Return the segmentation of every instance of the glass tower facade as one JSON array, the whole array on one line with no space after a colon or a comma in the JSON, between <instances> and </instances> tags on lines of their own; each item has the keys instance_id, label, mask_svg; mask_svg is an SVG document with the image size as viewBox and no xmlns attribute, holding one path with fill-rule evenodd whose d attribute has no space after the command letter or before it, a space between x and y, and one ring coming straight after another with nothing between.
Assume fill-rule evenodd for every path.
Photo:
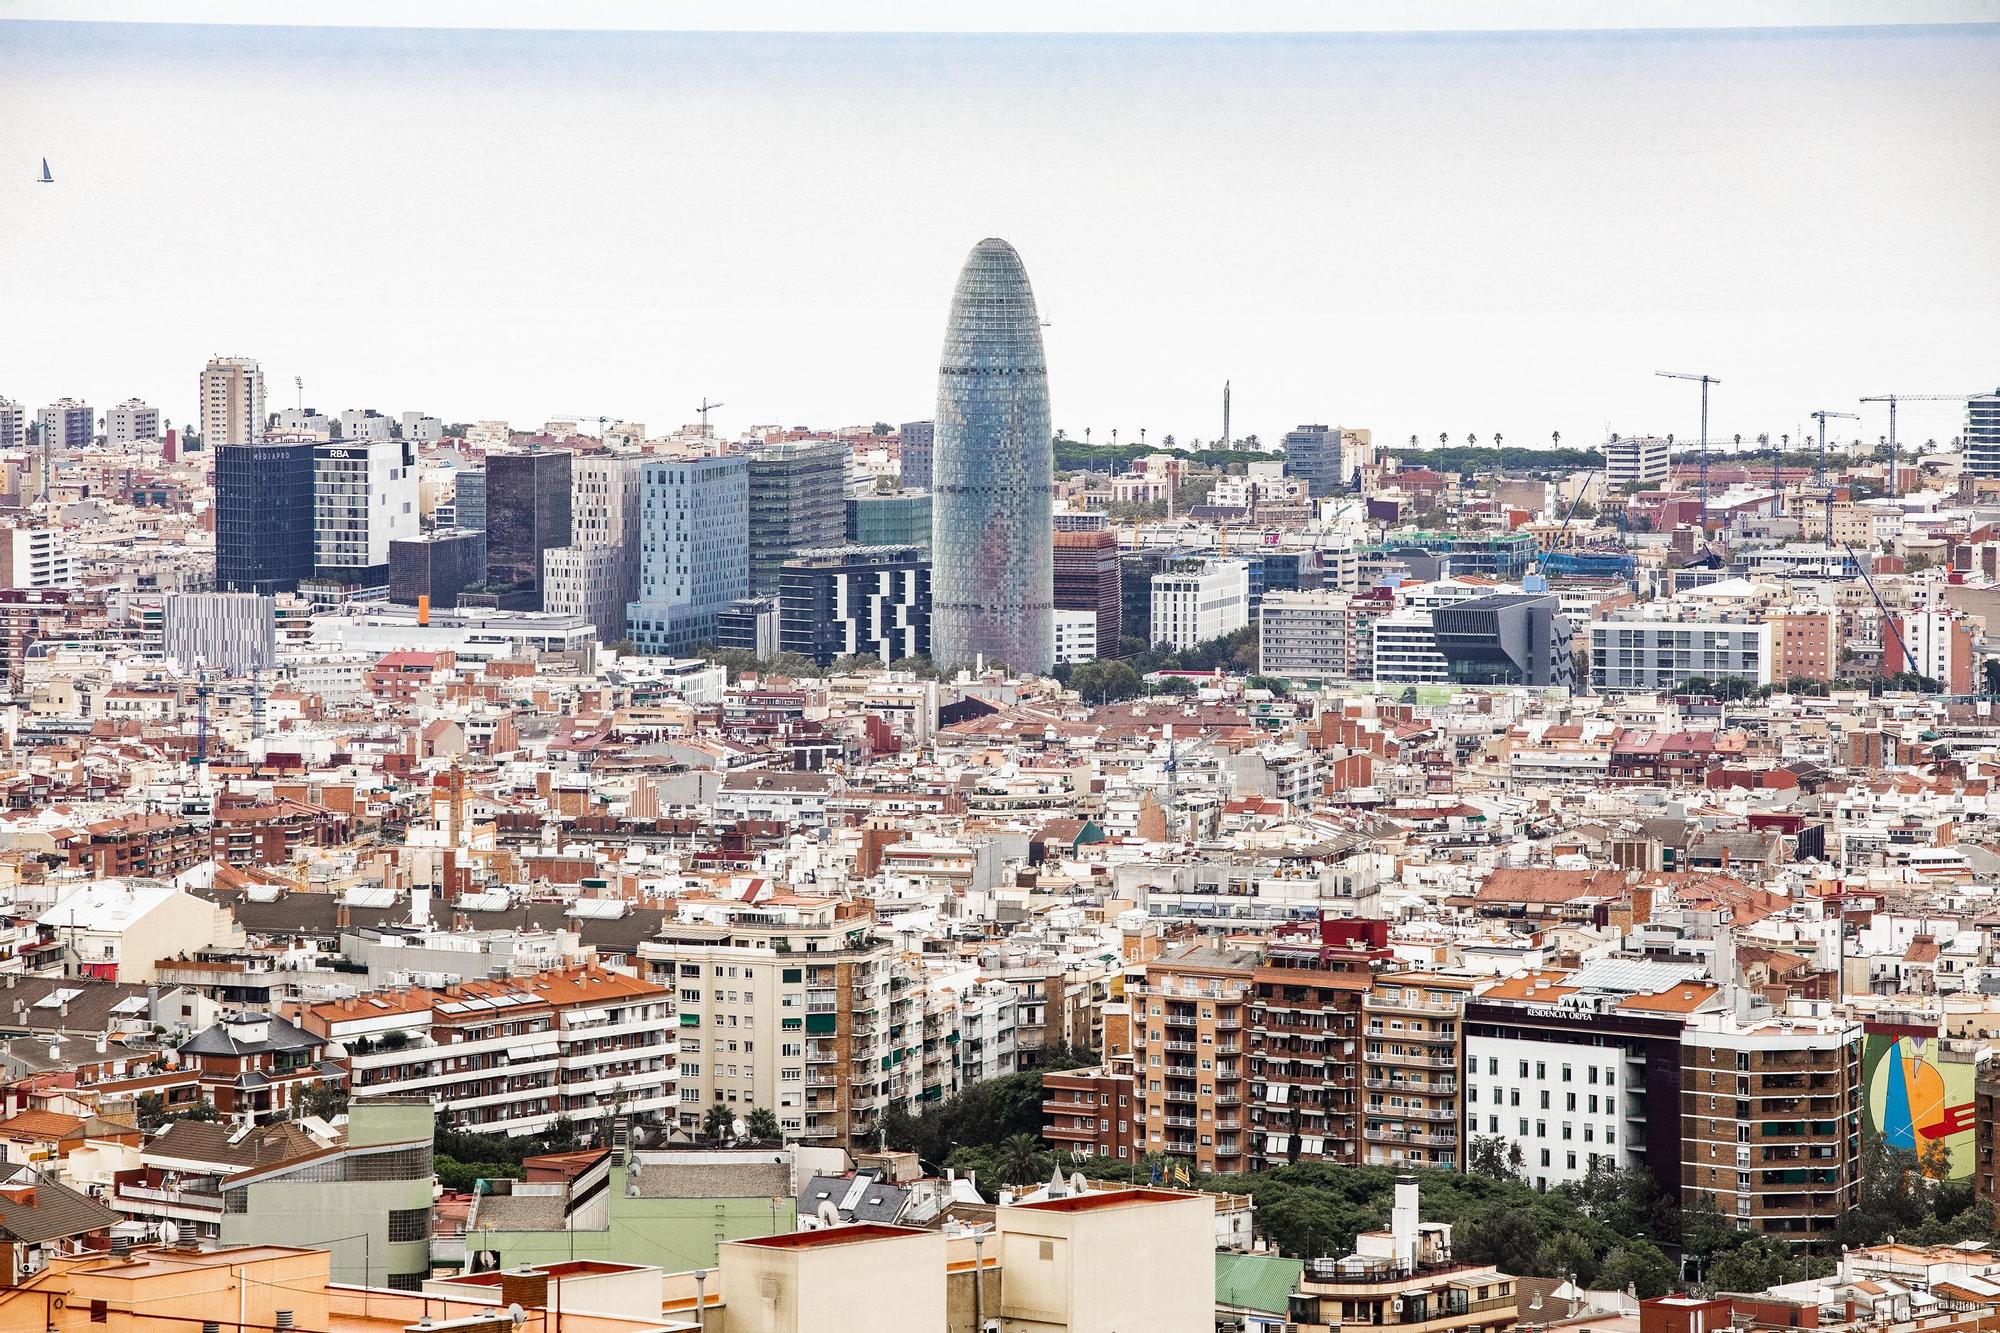
<instances>
[{"instance_id":1,"label":"glass tower facade","mask_svg":"<svg viewBox=\"0 0 2000 1333\"><path fill-rule=\"evenodd\" d=\"M216 536L216 586L220 591L268 594L297 591L300 581L314 573L315 505L315 446L311 443L262 443L247 445L223 445L215 450Z\"/></svg>"},{"instance_id":2,"label":"glass tower facade","mask_svg":"<svg viewBox=\"0 0 2000 1333\"><path fill-rule=\"evenodd\" d=\"M974 246L958 276L941 359L933 458L933 562L932 657L942 667L970 666L978 656L1025 671L1047 673L1054 663L1052 502L1053 470L1051 418L1043 347L1034 295L1019 255L1006 241L989 237Z\"/></svg>"}]
</instances>

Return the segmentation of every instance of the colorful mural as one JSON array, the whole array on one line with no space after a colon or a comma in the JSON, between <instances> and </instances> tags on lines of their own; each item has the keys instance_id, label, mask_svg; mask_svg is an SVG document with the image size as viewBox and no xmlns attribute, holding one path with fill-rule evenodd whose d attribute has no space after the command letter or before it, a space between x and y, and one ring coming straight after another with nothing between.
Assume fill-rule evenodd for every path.
<instances>
[{"instance_id":1,"label":"colorful mural","mask_svg":"<svg viewBox=\"0 0 2000 1333\"><path fill-rule=\"evenodd\" d=\"M1868 1026L1863 1051L1864 1106L1869 1125L1893 1148L1915 1151L1928 1158L1935 1143L1944 1145L1951 1178L1969 1177L1973 1168L1973 1064L1968 1060L1941 1059L1937 1036L1907 1027Z\"/></svg>"}]
</instances>

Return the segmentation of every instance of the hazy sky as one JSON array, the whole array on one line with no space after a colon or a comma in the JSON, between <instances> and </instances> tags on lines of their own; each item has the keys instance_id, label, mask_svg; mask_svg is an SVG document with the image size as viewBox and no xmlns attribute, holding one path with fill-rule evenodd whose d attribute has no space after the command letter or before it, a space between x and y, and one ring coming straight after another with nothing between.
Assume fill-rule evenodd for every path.
<instances>
[{"instance_id":1,"label":"hazy sky","mask_svg":"<svg viewBox=\"0 0 2000 1333\"><path fill-rule=\"evenodd\" d=\"M1056 424L1097 439L1218 434L1222 381L1233 379L1239 435L1315 420L1373 427L1377 436L1594 443L1606 428L1695 435L1697 392L1654 369L1715 373L1712 438L1796 431L1814 407L1867 411L1858 431L1872 440L1886 425L1859 394L1992 389L2000 376L2000 26L1489 34L1059 35L544 32L15 23L0 23L0 394L38 404L69 393L103 406L135 393L186 420L200 363L214 351L258 356L278 407L303 375L309 404L516 421L601 413L671 427L709 394L724 430L765 422L830 425L931 415L938 346L957 265L980 236L1005 235L1021 251L1044 307ZM1957 408L1909 404L1903 437L1957 433ZM1864 18L1993 14L1991 4L1853 9ZM240 5L180 6L194 18L229 19ZM465 11L403 3L396 13L461 19ZM1786 23L1829 6L1758 7ZM578 12L611 23L626 9L601 2ZM878 27L908 6L864 5ZM1560 23L1572 4L1521 10ZM1717 5L1674 10L1716 22Z\"/></svg>"}]
</instances>

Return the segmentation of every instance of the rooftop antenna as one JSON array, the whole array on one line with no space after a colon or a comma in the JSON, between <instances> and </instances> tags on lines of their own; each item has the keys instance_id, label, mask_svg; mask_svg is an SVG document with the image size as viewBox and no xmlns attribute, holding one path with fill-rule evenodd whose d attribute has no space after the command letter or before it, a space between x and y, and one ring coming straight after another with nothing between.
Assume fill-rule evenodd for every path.
<instances>
[{"instance_id":1,"label":"rooftop antenna","mask_svg":"<svg viewBox=\"0 0 2000 1333\"><path fill-rule=\"evenodd\" d=\"M303 416L303 385L302 376L295 375L295 387L297 391L298 399L298 409Z\"/></svg>"},{"instance_id":2,"label":"rooftop antenna","mask_svg":"<svg viewBox=\"0 0 2000 1333\"><path fill-rule=\"evenodd\" d=\"M720 408L726 404L718 402L710 402L705 395L699 407L701 432L704 439L709 438L709 412Z\"/></svg>"},{"instance_id":3,"label":"rooftop antenna","mask_svg":"<svg viewBox=\"0 0 2000 1333\"><path fill-rule=\"evenodd\" d=\"M1223 436L1220 447L1226 450L1231 447L1231 383L1226 378L1223 394Z\"/></svg>"}]
</instances>

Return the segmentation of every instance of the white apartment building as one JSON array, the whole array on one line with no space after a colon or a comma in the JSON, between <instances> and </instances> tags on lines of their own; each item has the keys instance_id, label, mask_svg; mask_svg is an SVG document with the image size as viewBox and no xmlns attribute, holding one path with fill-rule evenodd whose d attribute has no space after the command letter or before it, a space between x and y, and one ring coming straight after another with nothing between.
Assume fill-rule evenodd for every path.
<instances>
[{"instance_id":1,"label":"white apartment building","mask_svg":"<svg viewBox=\"0 0 2000 1333\"><path fill-rule=\"evenodd\" d=\"M1260 612L1259 649L1259 673L1298 680L1343 680L1351 678L1353 663L1349 638L1349 594L1337 590L1268 592L1263 596Z\"/></svg>"},{"instance_id":2,"label":"white apartment building","mask_svg":"<svg viewBox=\"0 0 2000 1333\"><path fill-rule=\"evenodd\" d=\"M349 1057L352 1097L427 1095L453 1128L519 1136L545 1131L560 1116L582 1125L615 1112L673 1111L677 1042L672 992L647 981L589 966L428 990L383 993L307 1006L298 1015L299 1026L343 1044Z\"/></svg>"},{"instance_id":3,"label":"white apartment building","mask_svg":"<svg viewBox=\"0 0 2000 1333\"><path fill-rule=\"evenodd\" d=\"M20 449L25 447L26 440L27 412L22 403L0 396L0 449Z\"/></svg>"},{"instance_id":4,"label":"white apartment building","mask_svg":"<svg viewBox=\"0 0 2000 1333\"><path fill-rule=\"evenodd\" d=\"M80 586L68 541L61 529L46 527L12 527L0 531L0 587L27 589L72 588Z\"/></svg>"},{"instance_id":5,"label":"white apartment building","mask_svg":"<svg viewBox=\"0 0 2000 1333\"><path fill-rule=\"evenodd\" d=\"M346 578L363 571L381 570L385 584L390 542L419 536L419 477L412 444L387 438L370 442L330 441L315 447L315 566L322 577Z\"/></svg>"},{"instance_id":6,"label":"white apartment building","mask_svg":"<svg viewBox=\"0 0 2000 1333\"><path fill-rule=\"evenodd\" d=\"M107 410L105 421L107 442L113 447L157 440L161 435L160 414L158 409L132 397Z\"/></svg>"},{"instance_id":7,"label":"white apartment building","mask_svg":"<svg viewBox=\"0 0 2000 1333\"><path fill-rule=\"evenodd\" d=\"M444 437L444 425L438 418L415 411L407 411L401 414L402 435L405 439L420 443L436 442Z\"/></svg>"},{"instance_id":8,"label":"white apartment building","mask_svg":"<svg viewBox=\"0 0 2000 1333\"><path fill-rule=\"evenodd\" d=\"M370 442L390 439L394 434L392 419L373 409L349 409L342 412L340 418L341 437L344 441L357 442Z\"/></svg>"},{"instance_id":9,"label":"white apartment building","mask_svg":"<svg viewBox=\"0 0 2000 1333\"><path fill-rule=\"evenodd\" d=\"M36 423L41 431L40 444L52 448L79 448L91 446L95 438L95 410L88 404L66 397L39 410Z\"/></svg>"},{"instance_id":10,"label":"white apartment building","mask_svg":"<svg viewBox=\"0 0 2000 1333\"><path fill-rule=\"evenodd\" d=\"M277 415L277 432L282 435L307 435L319 440L332 439L332 423L329 417L313 408L284 408Z\"/></svg>"},{"instance_id":11,"label":"white apartment building","mask_svg":"<svg viewBox=\"0 0 2000 1333\"><path fill-rule=\"evenodd\" d=\"M1692 677L1744 679L1757 686L1772 683L1774 664L1771 625L1700 621L1681 621L1638 616L1591 622L1589 626L1593 685L1599 689L1639 691L1669 690Z\"/></svg>"},{"instance_id":12,"label":"white apartment building","mask_svg":"<svg viewBox=\"0 0 2000 1333\"><path fill-rule=\"evenodd\" d=\"M1151 642L1164 643L1178 650L1230 634L1248 624L1250 604L1248 567L1245 562L1233 560L1209 560L1192 569L1165 571L1154 575L1151 582Z\"/></svg>"},{"instance_id":13,"label":"white apartment building","mask_svg":"<svg viewBox=\"0 0 2000 1333\"><path fill-rule=\"evenodd\" d=\"M251 358L218 356L210 359L199 378L202 441L205 448L212 451L223 445L247 445L262 438L265 418L265 390L261 367Z\"/></svg>"},{"instance_id":14,"label":"white apartment building","mask_svg":"<svg viewBox=\"0 0 2000 1333\"><path fill-rule=\"evenodd\" d=\"M1401 684L1446 683L1449 679L1448 663L1437 648L1431 611L1407 606L1376 621L1373 627L1373 678L1378 682Z\"/></svg>"},{"instance_id":15,"label":"white apartment building","mask_svg":"<svg viewBox=\"0 0 2000 1333\"><path fill-rule=\"evenodd\" d=\"M1606 462L1606 485L1613 490L1634 491L1662 488L1670 476L1671 447L1666 439L1658 437L1631 437L1610 440L1603 446Z\"/></svg>"},{"instance_id":16,"label":"white apartment building","mask_svg":"<svg viewBox=\"0 0 2000 1333\"><path fill-rule=\"evenodd\" d=\"M721 1104L741 1115L758 1106L774 1112L786 1137L824 1145L867 1142L891 1102L892 1073L920 1050L920 1025L907 1025L898 1040L891 1040L890 997L894 947L872 939L866 922L841 916L838 900L777 893L761 881L746 888L745 899L681 900L682 921L663 924L657 938L640 943L638 962L646 977L675 989L679 1017L678 1114L682 1128L698 1128L709 1108Z\"/></svg>"},{"instance_id":17,"label":"white apartment building","mask_svg":"<svg viewBox=\"0 0 2000 1333\"><path fill-rule=\"evenodd\" d=\"M1057 608L1054 613L1055 663L1060 664L1072 664L1093 661L1098 655L1096 612L1088 610L1069 610Z\"/></svg>"}]
</instances>

